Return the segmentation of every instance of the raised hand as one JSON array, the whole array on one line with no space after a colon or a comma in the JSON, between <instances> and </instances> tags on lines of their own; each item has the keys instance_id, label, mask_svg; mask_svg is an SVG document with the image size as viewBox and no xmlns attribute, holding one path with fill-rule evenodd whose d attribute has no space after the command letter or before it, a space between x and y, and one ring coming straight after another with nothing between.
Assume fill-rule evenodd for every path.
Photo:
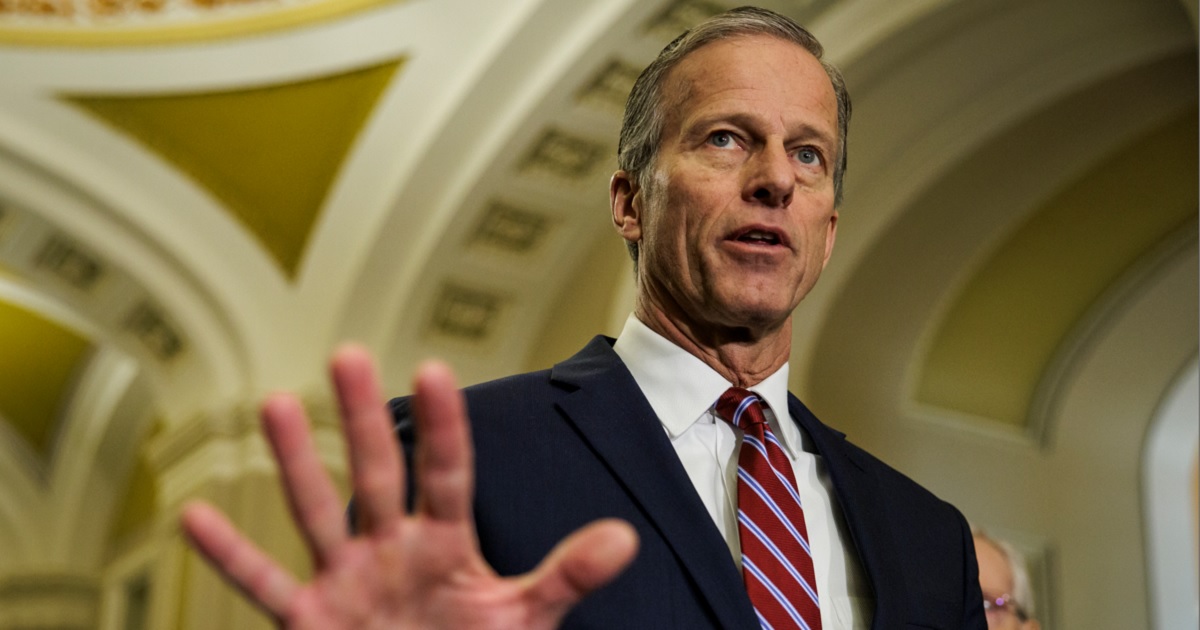
<instances>
[{"instance_id":1,"label":"raised hand","mask_svg":"<svg viewBox=\"0 0 1200 630\"><path fill-rule=\"evenodd\" d=\"M611 580L632 560L638 544L630 525L614 520L596 522L567 537L529 574L505 579L497 575L480 555L471 510L474 477L472 452L464 402L449 368L433 361L420 367L416 379L416 419L420 438L415 451L416 507L413 514L405 514L403 464L370 355L361 347L344 346L335 353L331 368L348 448L360 533L352 537L347 531L343 502L316 455L303 409L294 397L284 393L269 398L262 407L262 422L277 461L293 517L315 561L312 581L303 584L248 540L215 508L197 501L186 506L181 517L184 531L198 551L228 580L283 627L334 630L342 628L554 628L581 597Z\"/></svg>"}]
</instances>

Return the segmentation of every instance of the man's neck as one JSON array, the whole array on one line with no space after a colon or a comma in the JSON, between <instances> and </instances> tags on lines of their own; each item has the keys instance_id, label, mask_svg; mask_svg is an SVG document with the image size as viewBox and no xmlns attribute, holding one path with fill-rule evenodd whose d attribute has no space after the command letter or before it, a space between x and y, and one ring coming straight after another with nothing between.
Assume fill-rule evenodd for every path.
<instances>
[{"instance_id":1,"label":"man's neck","mask_svg":"<svg viewBox=\"0 0 1200 630\"><path fill-rule=\"evenodd\" d=\"M787 363L790 355L791 329L790 316L782 325L766 331L754 331L744 328L717 328L695 325L685 318L669 315L659 308L655 308L639 300L635 309L635 316L647 327L698 358L736 386L746 388L754 387Z\"/></svg>"}]
</instances>

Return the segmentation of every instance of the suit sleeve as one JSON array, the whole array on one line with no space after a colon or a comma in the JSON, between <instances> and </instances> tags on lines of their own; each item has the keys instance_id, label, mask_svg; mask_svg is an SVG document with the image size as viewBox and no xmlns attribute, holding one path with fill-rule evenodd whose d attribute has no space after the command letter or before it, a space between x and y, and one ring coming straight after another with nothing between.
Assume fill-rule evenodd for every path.
<instances>
[{"instance_id":1,"label":"suit sleeve","mask_svg":"<svg viewBox=\"0 0 1200 630\"><path fill-rule=\"evenodd\" d=\"M974 547L974 543L969 526L963 516L959 513L960 528L962 532L963 557L965 557L963 583L964 587L963 600L965 604L962 628L974 630L987 630L987 624L983 606L983 598L978 573L978 565Z\"/></svg>"}]
</instances>

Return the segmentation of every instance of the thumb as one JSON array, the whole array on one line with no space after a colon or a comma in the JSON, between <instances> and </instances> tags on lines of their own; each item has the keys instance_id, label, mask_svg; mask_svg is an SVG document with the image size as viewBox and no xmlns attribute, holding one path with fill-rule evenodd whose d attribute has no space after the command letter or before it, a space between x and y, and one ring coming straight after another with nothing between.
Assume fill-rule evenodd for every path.
<instances>
[{"instance_id":1,"label":"thumb","mask_svg":"<svg viewBox=\"0 0 1200 630\"><path fill-rule=\"evenodd\" d=\"M623 520L606 519L594 522L578 530L559 543L532 573L525 576L529 583L527 595L533 616L546 616L557 621L585 596L611 581L631 563L638 549L638 536L633 527Z\"/></svg>"}]
</instances>

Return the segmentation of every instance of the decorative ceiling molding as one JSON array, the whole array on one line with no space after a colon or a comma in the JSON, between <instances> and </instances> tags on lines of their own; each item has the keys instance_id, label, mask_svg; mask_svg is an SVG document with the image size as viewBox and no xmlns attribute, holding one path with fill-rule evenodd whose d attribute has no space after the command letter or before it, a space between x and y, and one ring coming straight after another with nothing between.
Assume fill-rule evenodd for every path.
<instances>
[{"instance_id":1,"label":"decorative ceiling molding","mask_svg":"<svg viewBox=\"0 0 1200 630\"><path fill-rule=\"evenodd\" d=\"M35 214L9 205L7 209L15 238L0 240L0 264L17 282L36 288L37 292L62 305L61 309L51 310L42 306L42 302L29 302L22 306L46 321L56 320L58 310L66 309L83 318L86 331L73 333L143 353L164 369L187 349L187 339L172 315L156 302L145 287L139 286L127 272L104 259L77 239ZM8 347L19 347L23 338L17 326L0 326L0 343ZM33 356L68 361L71 353L40 348ZM36 398L41 390L35 381L22 390L25 395ZM4 303L13 296L0 295L0 307L16 308L17 302Z\"/></svg>"},{"instance_id":2,"label":"decorative ceiling molding","mask_svg":"<svg viewBox=\"0 0 1200 630\"><path fill-rule=\"evenodd\" d=\"M245 36L333 20L355 12L407 0L0 0L0 43L11 45L40 46L141 46L178 44Z\"/></svg>"},{"instance_id":3,"label":"decorative ceiling molding","mask_svg":"<svg viewBox=\"0 0 1200 630\"><path fill-rule=\"evenodd\" d=\"M63 568L56 571L42 571L0 576L0 624L13 628L43 627L66 628L84 628L94 624L98 616L100 601L99 585L93 575L67 573Z\"/></svg>"},{"instance_id":4,"label":"decorative ceiling molding","mask_svg":"<svg viewBox=\"0 0 1200 630\"><path fill-rule=\"evenodd\" d=\"M469 287L459 283L447 282L443 286L433 305L430 321L430 329L434 332L446 337L475 344L484 343L495 332L504 307L510 300L504 296L489 290Z\"/></svg>"},{"instance_id":5,"label":"decorative ceiling molding","mask_svg":"<svg viewBox=\"0 0 1200 630\"><path fill-rule=\"evenodd\" d=\"M488 247L514 254L525 255L536 251L545 241L553 225L553 220L544 214L505 203L496 201L489 204L477 226L470 236L470 247Z\"/></svg>"},{"instance_id":6,"label":"decorative ceiling molding","mask_svg":"<svg viewBox=\"0 0 1200 630\"><path fill-rule=\"evenodd\" d=\"M681 33L704 20L729 8L722 3L712 0L675 0L670 3L644 25L644 30L647 34L656 36L670 41Z\"/></svg>"},{"instance_id":7,"label":"decorative ceiling molding","mask_svg":"<svg viewBox=\"0 0 1200 630\"><path fill-rule=\"evenodd\" d=\"M383 346L386 366L406 366L428 354L453 355L456 347L426 346L431 315L443 281L465 279L476 285L499 287L507 298L505 328L488 344L460 353L483 371L494 373L520 365L529 333L524 323L540 320L551 306L558 288L592 242L593 231L605 207L606 182L620 120L619 112L576 98L580 91L619 50L621 59L641 63L642 48L661 48L660 42L630 46L630 37L640 38L641 27L648 15L661 9L661 2L593 0L571 3L533 2L502 46L496 47L487 63L472 69L481 78L454 103L421 163L415 166L393 203L395 209L377 232L382 235L370 253L348 306L342 334ZM472 245L472 236L492 200L528 210L552 209L553 229L535 250L524 256L497 256ZM414 58L412 73L417 73L426 57ZM395 239L402 234L408 245L398 248Z\"/></svg>"},{"instance_id":8,"label":"decorative ceiling molding","mask_svg":"<svg viewBox=\"0 0 1200 630\"><path fill-rule=\"evenodd\" d=\"M164 426L147 440L143 448L148 473L154 478L155 502L160 517L177 509L184 500L195 496L197 489L212 481L234 479L249 472L275 475L278 469L260 427L258 410L256 404L244 403L221 409L210 409L169 426ZM341 436L340 420L327 391L300 397L312 428L314 445L323 463L332 474L340 475L346 470L345 449Z\"/></svg>"},{"instance_id":9,"label":"decorative ceiling molding","mask_svg":"<svg viewBox=\"0 0 1200 630\"><path fill-rule=\"evenodd\" d=\"M612 59L597 72L592 80L583 86L577 93L577 100L582 103L596 104L617 115L622 115L628 95L641 72L642 67L619 58Z\"/></svg>"},{"instance_id":10,"label":"decorative ceiling molding","mask_svg":"<svg viewBox=\"0 0 1200 630\"><path fill-rule=\"evenodd\" d=\"M117 348L139 361L153 384L165 419L172 420L190 412L200 401L213 399L212 387L227 390L245 387L246 357L240 356L233 327L216 309L214 295L200 284L195 274L186 270L170 248L155 241L83 189L0 148L0 180L7 184L0 193L0 204L6 208L4 236L0 236L0 274L0 299L24 306L80 331L96 344ZM37 262L39 253L52 238L75 243L104 270L102 276L85 292ZM154 305L182 343L170 359L127 329L127 323L143 302ZM186 224L186 218L177 216L175 220Z\"/></svg>"},{"instance_id":11,"label":"decorative ceiling molding","mask_svg":"<svg viewBox=\"0 0 1200 630\"><path fill-rule=\"evenodd\" d=\"M137 338L149 352L163 362L167 362L175 358L185 349L185 342L177 325L173 324L162 308L150 301L141 301L136 304L122 323L122 328Z\"/></svg>"},{"instance_id":12,"label":"decorative ceiling molding","mask_svg":"<svg viewBox=\"0 0 1200 630\"><path fill-rule=\"evenodd\" d=\"M83 246L62 234L54 233L45 240L34 258L34 268L48 271L65 283L78 290L88 292L102 279L105 269L103 263Z\"/></svg>"},{"instance_id":13,"label":"decorative ceiling molding","mask_svg":"<svg viewBox=\"0 0 1200 630\"><path fill-rule=\"evenodd\" d=\"M578 181L593 173L595 169L607 156L606 143L556 128L545 130L517 169L522 172L537 173L548 173L570 181Z\"/></svg>"}]
</instances>

